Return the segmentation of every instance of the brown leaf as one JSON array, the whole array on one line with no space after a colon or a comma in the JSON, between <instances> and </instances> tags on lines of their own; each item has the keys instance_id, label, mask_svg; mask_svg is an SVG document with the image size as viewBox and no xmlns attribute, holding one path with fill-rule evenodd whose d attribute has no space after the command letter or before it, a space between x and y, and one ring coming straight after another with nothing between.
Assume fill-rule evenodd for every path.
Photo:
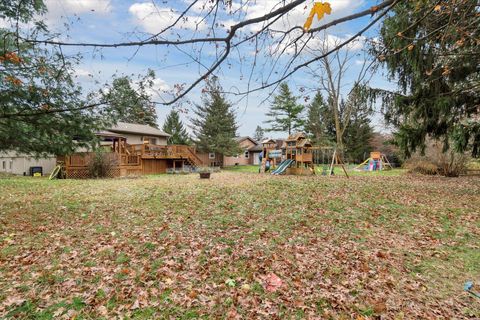
<instances>
[{"instance_id":1,"label":"brown leaf","mask_svg":"<svg viewBox=\"0 0 480 320\"><path fill-rule=\"evenodd\" d=\"M106 307L104 306L99 306L97 309L97 311L100 315L105 316L108 314L108 311Z\"/></svg>"},{"instance_id":2,"label":"brown leaf","mask_svg":"<svg viewBox=\"0 0 480 320\"><path fill-rule=\"evenodd\" d=\"M132 310L139 309L140 307L140 305L139 300L135 300L135 301L130 308Z\"/></svg>"}]
</instances>

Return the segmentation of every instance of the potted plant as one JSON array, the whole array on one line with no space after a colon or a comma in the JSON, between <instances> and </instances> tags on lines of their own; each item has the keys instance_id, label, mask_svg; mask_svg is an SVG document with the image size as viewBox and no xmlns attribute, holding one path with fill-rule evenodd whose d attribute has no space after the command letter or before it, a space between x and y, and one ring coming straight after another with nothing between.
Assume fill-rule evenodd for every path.
<instances>
[{"instance_id":1,"label":"potted plant","mask_svg":"<svg viewBox=\"0 0 480 320\"><path fill-rule=\"evenodd\" d=\"M199 172L201 180L202 179L209 179L211 174L211 172L209 168L205 167L201 168L199 168L198 172Z\"/></svg>"}]
</instances>

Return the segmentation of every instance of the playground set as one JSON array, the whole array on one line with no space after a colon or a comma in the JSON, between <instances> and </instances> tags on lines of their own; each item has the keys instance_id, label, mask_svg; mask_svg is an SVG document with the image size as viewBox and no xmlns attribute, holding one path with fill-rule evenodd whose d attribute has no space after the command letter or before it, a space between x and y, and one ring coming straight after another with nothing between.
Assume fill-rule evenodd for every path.
<instances>
[{"instance_id":1,"label":"playground set","mask_svg":"<svg viewBox=\"0 0 480 320\"><path fill-rule=\"evenodd\" d=\"M260 156L261 160L260 173L264 173L270 171L272 175L288 174L291 175L315 175L315 163L319 163L319 159L323 157L323 162L324 166L322 175L327 175L327 167L328 169L328 175L332 175L334 166L341 165L347 178L349 176L341 159L334 148L328 148L314 147L311 142L304 133L296 133L289 136L283 143L280 149L277 149L277 144L275 140L271 139L264 140L262 143L263 151ZM325 154L330 153L327 157L328 164L325 160Z\"/></svg>"},{"instance_id":2,"label":"playground set","mask_svg":"<svg viewBox=\"0 0 480 320\"><path fill-rule=\"evenodd\" d=\"M354 170L359 171L377 171L388 170L393 169L392 165L391 165L386 156L380 152L376 151L370 153L370 157L368 158L363 162L354 168Z\"/></svg>"}]
</instances>

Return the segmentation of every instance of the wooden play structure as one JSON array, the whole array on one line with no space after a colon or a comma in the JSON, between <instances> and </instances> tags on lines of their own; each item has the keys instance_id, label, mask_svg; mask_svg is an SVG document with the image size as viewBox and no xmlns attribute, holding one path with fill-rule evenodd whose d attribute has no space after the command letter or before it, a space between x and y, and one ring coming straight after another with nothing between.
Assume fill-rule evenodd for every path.
<instances>
[{"instance_id":1,"label":"wooden play structure","mask_svg":"<svg viewBox=\"0 0 480 320\"><path fill-rule=\"evenodd\" d=\"M324 164L322 175L333 176L334 167L341 166L347 178L349 177L341 156L334 147L325 147L313 146L311 142L304 133L296 133L289 136L283 143L281 149L277 149L276 141L272 139L267 139L262 142L263 150L263 157L261 166L259 172L262 173L267 172L270 168L273 175L287 174L290 175L315 175L315 164Z\"/></svg>"},{"instance_id":2,"label":"wooden play structure","mask_svg":"<svg viewBox=\"0 0 480 320\"><path fill-rule=\"evenodd\" d=\"M388 159L385 155L380 152L376 151L370 153L370 157L368 158L363 162L354 168L354 170L359 171L378 171L394 169L388 160Z\"/></svg>"},{"instance_id":3,"label":"wooden play structure","mask_svg":"<svg viewBox=\"0 0 480 320\"><path fill-rule=\"evenodd\" d=\"M310 175L315 174L315 169L313 161L313 155L312 153L313 147L310 141L304 133L296 133L289 136L285 141L282 147L285 157L284 163L286 163L285 169L280 172L281 166L277 169L278 173L273 172L271 173L278 174L283 173L297 175Z\"/></svg>"},{"instance_id":4,"label":"wooden play structure","mask_svg":"<svg viewBox=\"0 0 480 320\"><path fill-rule=\"evenodd\" d=\"M281 163L282 154L282 150L277 150L276 147L277 145L275 140L271 139L267 139L261 142L263 149L261 155L261 162L260 173L264 173L272 169L276 168L277 161Z\"/></svg>"}]
</instances>

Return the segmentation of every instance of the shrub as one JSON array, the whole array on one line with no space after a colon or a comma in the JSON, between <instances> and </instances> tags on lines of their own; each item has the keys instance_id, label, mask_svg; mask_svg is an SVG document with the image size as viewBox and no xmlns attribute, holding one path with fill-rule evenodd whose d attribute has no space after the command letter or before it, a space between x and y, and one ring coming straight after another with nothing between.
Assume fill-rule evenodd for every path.
<instances>
[{"instance_id":1,"label":"shrub","mask_svg":"<svg viewBox=\"0 0 480 320\"><path fill-rule=\"evenodd\" d=\"M427 145L424 155L416 154L405 162L405 167L411 172L429 175L435 175L437 174L448 177L457 177L461 174L466 172L467 165L470 158L466 154L458 153L452 150L444 152L441 145L431 140Z\"/></svg>"},{"instance_id":2,"label":"shrub","mask_svg":"<svg viewBox=\"0 0 480 320\"><path fill-rule=\"evenodd\" d=\"M88 169L90 178L99 178L112 177L112 171L113 167L117 165L117 158L112 157L112 153L106 152L99 150L97 150L90 159L88 163Z\"/></svg>"},{"instance_id":3,"label":"shrub","mask_svg":"<svg viewBox=\"0 0 480 320\"><path fill-rule=\"evenodd\" d=\"M438 170L437 166L432 163L428 161L419 159L420 158L414 158L416 159L410 158L412 159L407 160L404 165L409 171L409 172L422 174L427 175L434 175L438 174Z\"/></svg>"}]
</instances>

